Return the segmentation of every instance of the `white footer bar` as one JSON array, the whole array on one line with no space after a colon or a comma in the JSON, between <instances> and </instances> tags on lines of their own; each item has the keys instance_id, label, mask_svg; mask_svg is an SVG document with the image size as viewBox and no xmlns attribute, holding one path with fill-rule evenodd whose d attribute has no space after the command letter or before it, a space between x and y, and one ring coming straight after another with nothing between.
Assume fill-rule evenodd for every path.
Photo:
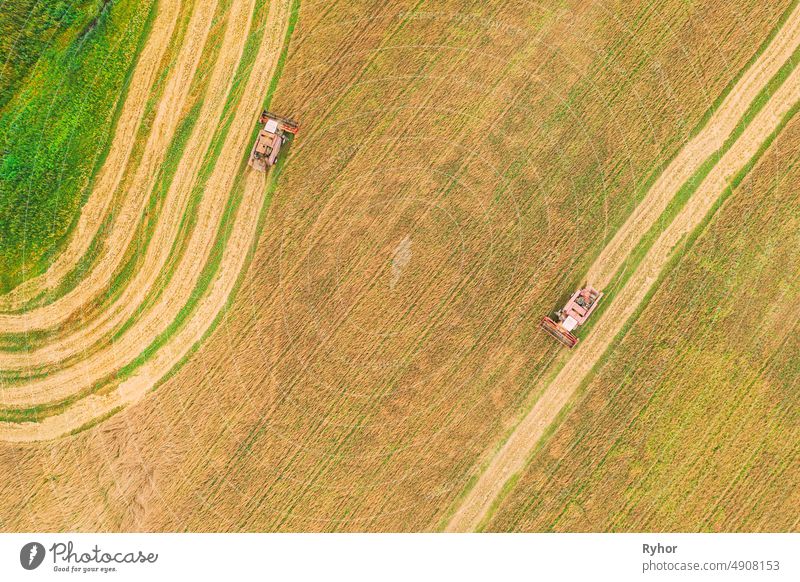
<instances>
[{"instance_id":1,"label":"white footer bar","mask_svg":"<svg viewBox=\"0 0 800 582\"><path fill-rule=\"evenodd\" d=\"M589 581L605 580L770 581L800 580L800 534L188 534L29 534L0 534L0 580L197 580L390 581L442 580Z\"/></svg>"}]
</instances>

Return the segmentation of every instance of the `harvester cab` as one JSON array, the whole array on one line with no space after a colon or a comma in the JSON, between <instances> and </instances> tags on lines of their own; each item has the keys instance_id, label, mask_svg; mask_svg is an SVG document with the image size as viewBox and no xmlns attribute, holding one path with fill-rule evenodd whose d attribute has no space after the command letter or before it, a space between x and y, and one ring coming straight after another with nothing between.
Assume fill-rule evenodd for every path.
<instances>
[{"instance_id":1,"label":"harvester cab","mask_svg":"<svg viewBox=\"0 0 800 582\"><path fill-rule=\"evenodd\" d=\"M563 308L557 312L557 321L546 316L541 320L540 327L568 347L572 348L578 343L578 339L572 332L586 321L596 307L603 294L589 285L576 291L571 297Z\"/></svg>"},{"instance_id":2,"label":"harvester cab","mask_svg":"<svg viewBox=\"0 0 800 582\"><path fill-rule=\"evenodd\" d=\"M264 126L259 132L248 162L251 167L260 172L265 172L277 162L281 147L287 138L286 133L296 134L300 126L293 120L286 117L276 115L264 109L258 122Z\"/></svg>"}]
</instances>

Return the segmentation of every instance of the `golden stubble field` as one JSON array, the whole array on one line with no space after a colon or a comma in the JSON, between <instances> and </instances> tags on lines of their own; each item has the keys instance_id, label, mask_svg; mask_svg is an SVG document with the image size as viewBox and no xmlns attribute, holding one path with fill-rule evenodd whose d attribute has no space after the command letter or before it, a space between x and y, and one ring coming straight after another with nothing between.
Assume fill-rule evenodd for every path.
<instances>
[{"instance_id":1,"label":"golden stubble field","mask_svg":"<svg viewBox=\"0 0 800 582\"><path fill-rule=\"evenodd\" d=\"M216 332L179 372L141 402L92 429L57 441L28 445L2 445L0 464L12 478L3 485L0 524L4 529L373 530L438 528L477 469L532 398L531 388L559 351L535 330L538 319L576 285L595 255L633 208L646 179L687 141L694 126L771 30L786 5L712 3L691 8L676 2L599 4L552 10L528 2L456 3L304 3L272 108L299 118L303 126L279 182L252 265L235 300Z\"/></svg>"}]
</instances>

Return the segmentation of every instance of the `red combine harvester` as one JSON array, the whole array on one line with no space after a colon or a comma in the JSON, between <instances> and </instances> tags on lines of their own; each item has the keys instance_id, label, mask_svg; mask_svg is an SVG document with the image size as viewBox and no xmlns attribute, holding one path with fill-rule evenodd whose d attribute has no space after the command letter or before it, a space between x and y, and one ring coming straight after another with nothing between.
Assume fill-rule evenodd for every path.
<instances>
[{"instance_id":1,"label":"red combine harvester","mask_svg":"<svg viewBox=\"0 0 800 582\"><path fill-rule=\"evenodd\" d=\"M286 133L296 134L300 127L294 120L274 114L264 109L258 122L265 125L259 132L248 162L251 167L260 172L267 172L269 167L276 163L280 149L286 139Z\"/></svg>"},{"instance_id":2,"label":"red combine harvester","mask_svg":"<svg viewBox=\"0 0 800 582\"><path fill-rule=\"evenodd\" d=\"M590 285L576 291L562 309L557 312L558 322L546 316L542 320L539 326L568 347L573 348L578 342L578 338L571 332L584 323L592 313L603 294Z\"/></svg>"}]
</instances>

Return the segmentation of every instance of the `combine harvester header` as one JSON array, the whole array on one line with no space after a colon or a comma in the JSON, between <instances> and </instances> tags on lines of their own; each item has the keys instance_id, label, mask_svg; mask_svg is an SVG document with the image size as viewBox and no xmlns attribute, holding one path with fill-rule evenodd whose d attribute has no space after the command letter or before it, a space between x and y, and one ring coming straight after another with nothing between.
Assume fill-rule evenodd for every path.
<instances>
[{"instance_id":1,"label":"combine harvester header","mask_svg":"<svg viewBox=\"0 0 800 582\"><path fill-rule=\"evenodd\" d=\"M270 166L274 165L277 161L281 147L287 138L286 133L296 134L299 129L298 123L289 118L276 115L264 109L258 122L265 125L259 132L258 136L251 152L248 164L256 170L263 173L267 172Z\"/></svg>"},{"instance_id":2,"label":"combine harvester header","mask_svg":"<svg viewBox=\"0 0 800 582\"><path fill-rule=\"evenodd\" d=\"M573 348L580 340L571 332L584 323L595 309L603 293L590 286L587 286L576 291L561 310L557 312L558 322L545 315L539 326L568 347Z\"/></svg>"}]
</instances>

